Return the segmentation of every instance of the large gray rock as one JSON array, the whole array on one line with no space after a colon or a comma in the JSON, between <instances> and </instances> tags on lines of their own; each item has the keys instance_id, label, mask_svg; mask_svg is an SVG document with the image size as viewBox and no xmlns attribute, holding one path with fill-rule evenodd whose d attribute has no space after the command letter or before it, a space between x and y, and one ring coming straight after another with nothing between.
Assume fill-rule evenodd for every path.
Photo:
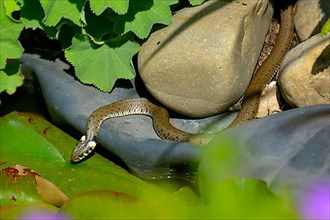
<instances>
[{"instance_id":1,"label":"large gray rock","mask_svg":"<svg viewBox=\"0 0 330 220\"><path fill-rule=\"evenodd\" d=\"M267 0L248 0L228 2L229 1L209 1L200 6L184 9L178 12L173 16L172 23L167 27L153 33L142 46L138 58L138 66L140 74L147 88L155 98L168 107L182 114L195 117L201 117L213 115L225 111L239 100L247 87L258 59L273 13L273 8L269 5Z\"/></svg>"},{"instance_id":2,"label":"large gray rock","mask_svg":"<svg viewBox=\"0 0 330 220\"><path fill-rule=\"evenodd\" d=\"M280 86L283 97L290 105L297 107L320 104L330 104L330 34L323 37L319 34L318 34L300 44L289 52L285 57L281 65L281 69L278 78L278 82Z\"/></svg>"}]
</instances>

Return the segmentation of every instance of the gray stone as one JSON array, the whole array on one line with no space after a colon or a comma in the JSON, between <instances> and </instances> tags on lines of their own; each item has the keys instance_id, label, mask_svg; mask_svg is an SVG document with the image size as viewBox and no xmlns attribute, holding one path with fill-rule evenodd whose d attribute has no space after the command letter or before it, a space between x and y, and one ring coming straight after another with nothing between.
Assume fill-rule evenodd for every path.
<instances>
[{"instance_id":1,"label":"gray stone","mask_svg":"<svg viewBox=\"0 0 330 220\"><path fill-rule=\"evenodd\" d=\"M289 52L285 57L283 61L278 79L279 84L283 95L288 104L297 107L320 104L330 104L330 34L323 37L319 34L318 34L300 44Z\"/></svg>"},{"instance_id":2,"label":"gray stone","mask_svg":"<svg viewBox=\"0 0 330 220\"><path fill-rule=\"evenodd\" d=\"M330 7L329 0L299 0L296 5L296 12L294 21L297 34L299 38L303 41L316 34L319 33L322 27L326 21L330 16Z\"/></svg>"},{"instance_id":3,"label":"gray stone","mask_svg":"<svg viewBox=\"0 0 330 220\"><path fill-rule=\"evenodd\" d=\"M142 46L138 58L138 67L141 77L150 93L162 103L175 111L188 116L197 117L203 117L217 114L225 111L239 100L247 87L258 59L273 13L273 8L269 5L267 0L245 0L232 2L224 1L209 1L200 6L184 9L174 14L171 25L153 33Z\"/></svg>"},{"instance_id":4,"label":"gray stone","mask_svg":"<svg viewBox=\"0 0 330 220\"><path fill-rule=\"evenodd\" d=\"M223 178L230 178L234 176L262 179L268 183L272 190L278 193L278 188L289 189L284 184L289 184L289 188L297 192L324 175L329 179L330 125L330 105L318 105L299 108L283 112L260 119L226 130L217 137L206 147L200 147L186 143L179 143L166 140L161 140L154 134L150 118L137 115L111 119L103 124L97 140L100 145L98 149L102 146L120 158L135 175L145 179L166 179L175 178L195 180L196 174L199 166L199 180L207 174L209 178L204 181L204 185ZM58 59L56 62L44 60L34 55L24 54L21 59L23 72L33 70L38 78L47 105L53 119L66 125L70 125L83 133L87 119L93 110L98 107L125 98L139 97L133 83L132 88L115 87L111 94L102 92L91 86L82 84L64 71L69 66ZM237 153L236 162L240 162L242 166L234 166L235 170L227 169L232 163L224 164L223 147L230 136L238 143L230 146L230 149ZM223 122L224 116L191 120L185 124L188 131L193 130L197 123L206 127ZM205 167L205 162L215 158L211 166ZM187 120L178 118L178 123ZM221 124L229 124L233 118L229 121ZM185 126L178 126L181 130ZM207 185L204 189L210 189Z\"/></svg>"}]
</instances>

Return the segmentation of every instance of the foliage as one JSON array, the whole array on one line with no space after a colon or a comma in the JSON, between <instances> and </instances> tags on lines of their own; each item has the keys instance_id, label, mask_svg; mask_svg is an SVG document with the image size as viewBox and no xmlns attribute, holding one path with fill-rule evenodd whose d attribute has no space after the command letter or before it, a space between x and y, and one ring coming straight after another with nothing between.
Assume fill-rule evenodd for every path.
<instances>
[{"instance_id":1,"label":"foliage","mask_svg":"<svg viewBox=\"0 0 330 220\"><path fill-rule=\"evenodd\" d=\"M54 216L58 219L136 218L149 219L159 218L166 219L241 219L245 218L254 219L267 219L271 218L282 219L295 219L296 217L293 211L289 209L283 201L272 194L263 181L253 179L239 178L225 179L221 177L223 172L229 172L240 163L235 162L235 152L231 150L232 141L225 141L220 145L213 143L203 155L201 159L199 185L200 197L189 187L184 186L174 192L165 191L156 186L136 178L125 170L97 154L80 164L71 164L69 160L72 148L77 141L73 139L38 115L14 112L0 118L0 133L1 137L0 168L3 169L18 164L33 170L43 177L54 183L69 199L60 207L52 206L38 196L34 186L34 181L27 176L19 181L13 181L3 173L0 173L2 179L0 195L0 218L25 219L34 219L38 216ZM217 165L221 165L221 169L214 169Z\"/></svg>"},{"instance_id":2,"label":"foliage","mask_svg":"<svg viewBox=\"0 0 330 220\"><path fill-rule=\"evenodd\" d=\"M32 169L44 177L50 180L58 186L66 195L70 196L77 193L95 189L104 189L118 191L136 196L145 195L147 191L152 192L155 188L135 177L111 162L98 155L95 155L84 163L78 164L71 164L70 161L71 152L77 141L41 117L33 114L13 112L1 118L0 119L0 169L16 165L20 165ZM160 190L153 191L161 197L162 193ZM1 195L0 198L6 198ZM147 198L143 197L141 198L147 200Z\"/></svg>"},{"instance_id":3,"label":"foliage","mask_svg":"<svg viewBox=\"0 0 330 220\"><path fill-rule=\"evenodd\" d=\"M330 31L330 18L328 18L328 19L324 25L323 26L321 31L321 35L323 36L327 35Z\"/></svg>"},{"instance_id":4,"label":"foliage","mask_svg":"<svg viewBox=\"0 0 330 220\"><path fill-rule=\"evenodd\" d=\"M19 66L11 68L11 64L6 64L7 58L16 58L20 57L20 56L23 51L23 49L17 39L22 31L24 26L20 23L8 17L6 14L10 9L13 10L14 6L7 3L10 1L6 1L7 11L4 10L5 2L1 1L0 12L0 49L1 47L0 54L0 92L5 91L9 94L13 94L18 86L22 85L23 81L23 77L19 74L18 70Z\"/></svg>"},{"instance_id":5,"label":"foliage","mask_svg":"<svg viewBox=\"0 0 330 220\"><path fill-rule=\"evenodd\" d=\"M148 36L154 23L169 25L172 13L169 7L180 0L122 0L118 1L108 0L63 0L59 1L41 0L0 0L0 40L1 44L0 57L0 78L1 82L0 92L5 91L9 94L13 94L18 86L23 84L23 76L19 74L19 65L9 71L8 59L18 59L24 50L18 40L23 28L41 29L51 38L59 40L64 50L66 59L74 66L76 75L81 82L91 84L104 91L110 91L118 78L131 79L136 75L132 63L132 58L139 50L139 44L134 40L138 38L143 39ZM205 0L189 0L193 6L201 3ZM19 18L12 15L16 12L20 12Z\"/></svg>"}]
</instances>

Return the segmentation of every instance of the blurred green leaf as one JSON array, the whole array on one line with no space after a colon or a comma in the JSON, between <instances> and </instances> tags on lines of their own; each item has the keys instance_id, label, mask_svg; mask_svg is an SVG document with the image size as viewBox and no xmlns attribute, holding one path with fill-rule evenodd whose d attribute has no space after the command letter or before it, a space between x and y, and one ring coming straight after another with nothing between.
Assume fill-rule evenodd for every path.
<instances>
[{"instance_id":1,"label":"blurred green leaf","mask_svg":"<svg viewBox=\"0 0 330 220\"><path fill-rule=\"evenodd\" d=\"M296 219L294 211L289 209L284 202L272 194L264 181L242 177L242 174L245 169L245 164L241 163L242 154L238 149L239 143L236 137L229 136L227 137L221 136L212 140L202 155L199 168L199 183L201 195L201 199L205 204L200 213L202 219L204 217L216 219L278 219Z\"/></svg>"},{"instance_id":2,"label":"blurred green leaf","mask_svg":"<svg viewBox=\"0 0 330 220\"><path fill-rule=\"evenodd\" d=\"M226 219L296 219L297 217L292 210L289 210L286 204L270 192L265 182L259 180L242 178L235 178L233 179L228 179L220 182L212 186L210 190L212 192L209 196L209 202L207 208L207 214L208 218L221 219L225 218Z\"/></svg>"},{"instance_id":3,"label":"blurred green leaf","mask_svg":"<svg viewBox=\"0 0 330 220\"><path fill-rule=\"evenodd\" d=\"M155 206L148 203L135 197L130 196L126 194L121 194L109 191L101 190L99 191L93 191L82 193L70 199L67 203L62 206L61 211L71 216L75 219L123 219L121 218L130 219L152 219L161 217Z\"/></svg>"},{"instance_id":4,"label":"blurred green leaf","mask_svg":"<svg viewBox=\"0 0 330 220\"><path fill-rule=\"evenodd\" d=\"M24 216L25 215L29 213L33 213L37 212L42 213L49 212L53 213L57 213L58 209L59 208L46 204L48 203L37 203L32 205L22 204L7 206L0 206L0 219L6 220L13 219L18 219L23 220L22 215Z\"/></svg>"},{"instance_id":5,"label":"blurred green leaf","mask_svg":"<svg viewBox=\"0 0 330 220\"><path fill-rule=\"evenodd\" d=\"M0 206L9 205L25 204L29 204L43 201L38 193L36 186L35 176L31 175L17 175L14 171L18 171L11 168L5 168L0 171L0 186L1 190L0 195ZM15 170L11 171L10 170Z\"/></svg>"},{"instance_id":6,"label":"blurred green leaf","mask_svg":"<svg viewBox=\"0 0 330 220\"><path fill-rule=\"evenodd\" d=\"M330 18L328 18L328 19L324 25L323 26L321 31L321 35L323 36L327 35L330 31Z\"/></svg>"},{"instance_id":7,"label":"blurred green leaf","mask_svg":"<svg viewBox=\"0 0 330 220\"><path fill-rule=\"evenodd\" d=\"M216 138L211 142L203 153L200 163L199 170L199 181L201 193L204 199L209 200L208 196L212 195L213 184L214 186L229 176L233 176L238 172L236 172L242 165L240 161L238 153L235 147L237 143L234 138L223 138L222 136L221 140Z\"/></svg>"},{"instance_id":8,"label":"blurred green leaf","mask_svg":"<svg viewBox=\"0 0 330 220\"><path fill-rule=\"evenodd\" d=\"M195 217L196 213L200 213L202 206L202 204L198 196L197 195L191 188L187 187L182 187L177 191L171 194L170 195L166 200L160 204L159 204L158 208L162 210L164 219L165 218L184 219L200 219L198 216L203 216L200 214L196 216Z\"/></svg>"}]
</instances>

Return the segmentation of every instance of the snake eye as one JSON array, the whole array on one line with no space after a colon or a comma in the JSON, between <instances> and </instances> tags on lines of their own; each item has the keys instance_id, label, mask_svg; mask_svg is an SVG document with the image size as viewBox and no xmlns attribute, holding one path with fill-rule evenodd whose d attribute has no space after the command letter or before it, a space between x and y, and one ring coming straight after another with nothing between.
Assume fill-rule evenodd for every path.
<instances>
[{"instance_id":1,"label":"snake eye","mask_svg":"<svg viewBox=\"0 0 330 220\"><path fill-rule=\"evenodd\" d=\"M89 147L87 151L87 153L88 153L92 152L93 148L91 147Z\"/></svg>"},{"instance_id":2,"label":"snake eye","mask_svg":"<svg viewBox=\"0 0 330 220\"><path fill-rule=\"evenodd\" d=\"M86 136L84 134L80 139L81 144L82 143L86 141Z\"/></svg>"}]
</instances>

